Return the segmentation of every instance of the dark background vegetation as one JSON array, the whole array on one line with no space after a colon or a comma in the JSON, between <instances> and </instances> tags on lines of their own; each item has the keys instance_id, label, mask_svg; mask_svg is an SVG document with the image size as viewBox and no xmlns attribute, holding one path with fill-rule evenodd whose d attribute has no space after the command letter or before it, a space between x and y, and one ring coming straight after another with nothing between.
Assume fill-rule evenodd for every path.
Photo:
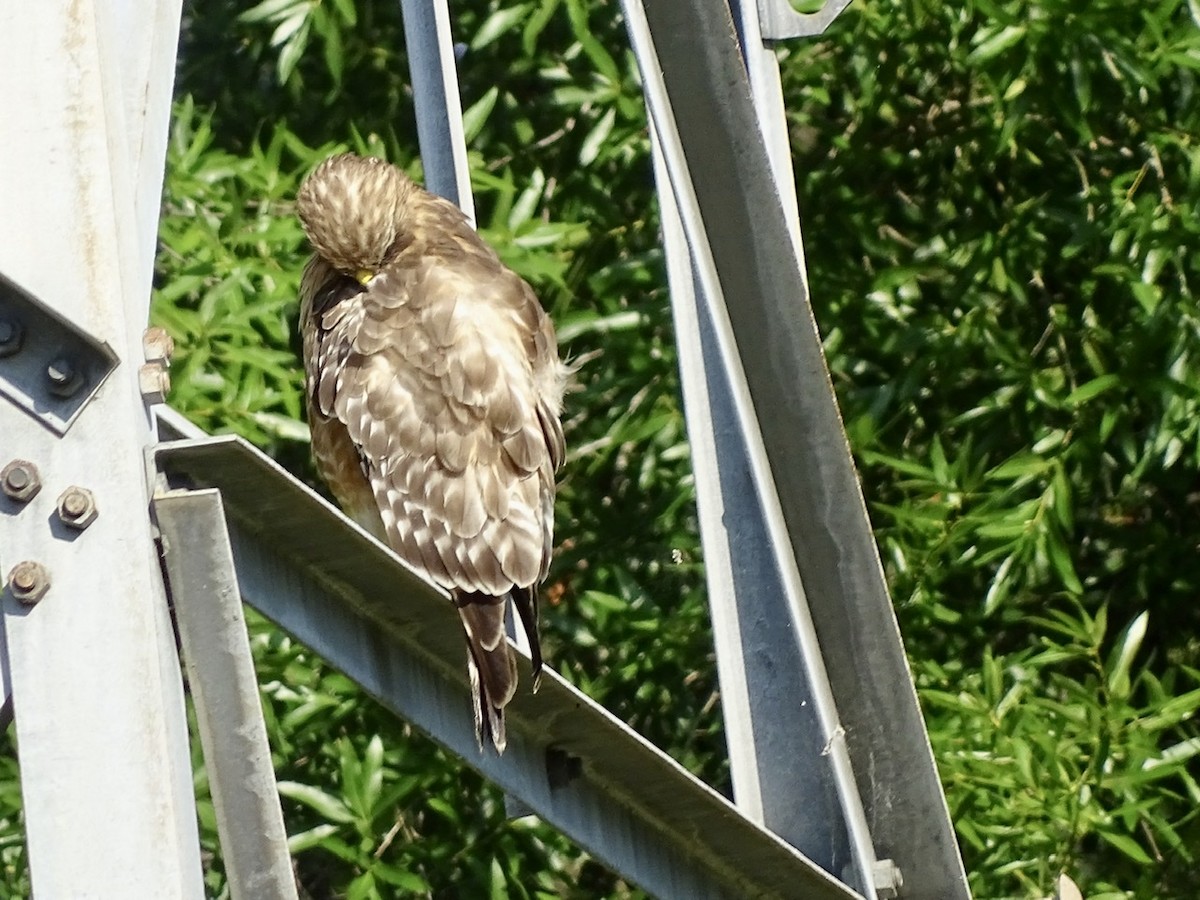
<instances>
[{"instance_id":1,"label":"dark background vegetation","mask_svg":"<svg viewBox=\"0 0 1200 900\"><path fill-rule=\"evenodd\" d=\"M1200 9L1193 0L963 0L857 0L822 38L780 47L814 305L976 897L1045 897L1059 871L1069 871L1089 897L1199 897L1200 655L1200 323L1195 294L1200 273ZM571 457L561 483L557 555L543 606L550 664L721 790L729 783L642 97L616 2L455 0L453 9L480 227L554 313L566 351L587 359L566 416ZM300 179L319 158L345 147L381 154L420 174L398 3L362 0L214 0L186 5L153 314L177 339L172 402L207 430L240 432L310 480L295 336L296 290L306 248L291 205ZM312 897L640 897L547 826L506 819L499 794L284 635L258 621L252 635L289 830L301 875ZM6 896L28 893L16 777L0 780L0 852ZM225 893L211 805L200 803L213 896Z\"/></svg>"}]
</instances>

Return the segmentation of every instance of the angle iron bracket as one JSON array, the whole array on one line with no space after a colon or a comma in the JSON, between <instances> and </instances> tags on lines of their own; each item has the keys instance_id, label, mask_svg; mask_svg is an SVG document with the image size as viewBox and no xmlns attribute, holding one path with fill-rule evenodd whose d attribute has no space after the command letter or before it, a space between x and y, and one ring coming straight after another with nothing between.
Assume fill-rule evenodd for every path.
<instances>
[{"instance_id":1,"label":"angle iron bracket","mask_svg":"<svg viewBox=\"0 0 1200 900\"><path fill-rule=\"evenodd\" d=\"M98 340L0 273L0 392L56 434L63 436L118 363L118 357L106 343Z\"/></svg>"},{"instance_id":2,"label":"angle iron bracket","mask_svg":"<svg viewBox=\"0 0 1200 900\"><path fill-rule=\"evenodd\" d=\"M851 0L827 0L819 10L811 13L803 13L798 11L791 5L790 0L757 0L762 37L765 42L780 41L795 38L816 36L822 34L849 4Z\"/></svg>"}]
</instances>

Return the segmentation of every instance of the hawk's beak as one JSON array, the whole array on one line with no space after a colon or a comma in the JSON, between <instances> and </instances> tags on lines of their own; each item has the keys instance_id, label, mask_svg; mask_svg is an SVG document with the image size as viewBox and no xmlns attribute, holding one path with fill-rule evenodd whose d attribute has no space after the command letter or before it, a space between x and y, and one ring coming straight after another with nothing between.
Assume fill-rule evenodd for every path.
<instances>
[{"instance_id":1,"label":"hawk's beak","mask_svg":"<svg viewBox=\"0 0 1200 900\"><path fill-rule=\"evenodd\" d=\"M360 269L355 274L356 279L365 286L374 278L376 273L368 269Z\"/></svg>"}]
</instances>

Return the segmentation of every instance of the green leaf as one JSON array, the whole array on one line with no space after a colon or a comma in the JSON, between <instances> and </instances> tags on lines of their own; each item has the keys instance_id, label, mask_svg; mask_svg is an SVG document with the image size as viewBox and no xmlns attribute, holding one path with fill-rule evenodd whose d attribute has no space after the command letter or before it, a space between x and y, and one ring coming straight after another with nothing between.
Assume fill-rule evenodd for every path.
<instances>
[{"instance_id":1,"label":"green leaf","mask_svg":"<svg viewBox=\"0 0 1200 900\"><path fill-rule=\"evenodd\" d=\"M1004 602L1010 591L1008 580L1010 572L1016 558L1016 554L1010 554L1001 563L992 579L984 599L984 616L990 616Z\"/></svg>"},{"instance_id":2,"label":"green leaf","mask_svg":"<svg viewBox=\"0 0 1200 900\"><path fill-rule=\"evenodd\" d=\"M1049 558L1065 589L1069 592L1077 595L1083 593L1083 586L1078 577L1068 546L1055 530L1051 530L1048 534L1046 548Z\"/></svg>"},{"instance_id":3,"label":"green leaf","mask_svg":"<svg viewBox=\"0 0 1200 900\"><path fill-rule=\"evenodd\" d=\"M281 51L278 61L278 79L281 84L287 84L307 45L310 25L310 19L305 19L297 31L288 38Z\"/></svg>"},{"instance_id":4,"label":"green leaf","mask_svg":"<svg viewBox=\"0 0 1200 900\"><path fill-rule=\"evenodd\" d=\"M346 805L338 798L317 787L289 781L279 781L278 790L281 796L297 801L311 808L331 822L346 824L354 821L354 816Z\"/></svg>"},{"instance_id":5,"label":"green leaf","mask_svg":"<svg viewBox=\"0 0 1200 900\"><path fill-rule=\"evenodd\" d=\"M1144 611L1131 621L1125 630L1116 652L1116 657L1109 663L1107 681L1110 692L1118 697L1127 697L1130 691L1130 671L1133 661L1145 637L1148 624L1149 613Z\"/></svg>"},{"instance_id":6,"label":"green leaf","mask_svg":"<svg viewBox=\"0 0 1200 900\"><path fill-rule=\"evenodd\" d=\"M291 855L295 856L315 846L319 846L329 837L338 831L339 825L326 823L288 837L288 850Z\"/></svg>"},{"instance_id":7,"label":"green leaf","mask_svg":"<svg viewBox=\"0 0 1200 900\"><path fill-rule=\"evenodd\" d=\"M353 26L357 23L357 13L355 4L355 0L332 0L334 6L339 16L346 25Z\"/></svg>"},{"instance_id":8,"label":"green leaf","mask_svg":"<svg viewBox=\"0 0 1200 900\"><path fill-rule=\"evenodd\" d=\"M333 77L335 84L340 86L343 77L345 62L343 44L340 27L327 18L325 27L320 31L324 40L323 53L327 69Z\"/></svg>"},{"instance_id":9,"label":"green leaf","mask_svg":"<svg viewBox=\"0 0 1200 900\"><path fill-rule=\"evenodd\" d=\"M539 38L553 17L562 0L542 0L535 7L523 30L522 41L522 49L526 56L534 56L536 47Z\"/></svg>"},{"instance_id":10,"label":"green leaf","mask_svg":"<svg viewBox=\"0 0 1200 900\"><path fill-rule=\"evenodd\" d=\"M1139 844L1127 835L1101 829L1098 834L1101 839L1137 863L1145 865L1152 865L1154 860L1143 850Z\"/></svg>"},{"instance_id":11,"label":"green leaf","mask_svg":"<svg viewBox=\"0 0 1200 900\"><path fill-rule=\"evenodd\" d=\"M302 4L294 9L284 18L277 25L270 39L270 45L274 47L282 45L293 39L302 28L306 28L309 22L310 10L307 4Z\"/></svg>"},{"instance_id":12,"label":"green leaf","mask_svg":"<svg viewBox=\"0 0 1200 900\"><path fill-rule=\"evenodd\" d=\"M1004 92L1003 99L1006 101L1010 101L1021 95L1025 91L1028 86L1028 82L1023 78L1015 78L1009 85Z\"/></svg>"},{"instance_id":13,"label":"green leaf","mask_svg":"<svg viewBox=\"0 0 1200 900\"><path fill-rule=\"evenodd\" d=\"M620 73L613 58L592 33L588 21L587 9L582 0L565 0L574 36L579 42L584 52L599 72L614 86L620 83Z\"/></svg>"},{"instance_id":14,"label":"green leaf","mask_svg":"<svg viewBox=\"0 0 1200 900\"><path fill-rule=\"evenodd\" d=\"M516 4L511 6L499 8L487 17L471 39L470 46L473 51L479 51L486 47L505 33L513 28L529 14L529 4Z\"/></svg>"},{"instance_id":15,"label":"green leaf","mask_svg":"<svg viewBox=\"0 0 1200 900\"><path fill-rule=\"evenodd\" d=\"M1041 475L1052 465L1051 461L1031 453L1022 452L988 472L987 477L992 480L1007 481L1020 477Z\"/></svg>"},{"instance_id":16,"label":"green leaf","mask_svg":"<svg viewBox=\"0 0 1200 900\"><path fill-rule=\"evenodd\" d=\"M967 56L967 63L982 63L993 59L1013 47L1024 39L1026 32L1026 26L1009 25L1001 29L981 32L981 36L987 35Z\"/></svg>"},{"instance_id":17,"label":"green leaf","mask_svg":"<svg viewBox=\"0 0 1200 900\"><path fill-rule=\"evenodd\" d=\"M589 133L581 146L579 157L580 164L584 166L591 165L596 159L612 131L616 117L616 108L609 108Z\"/></svg>"},{"instance_id":18,"label":"green leaf","mask_svg":"<svg viewBox=\"0 0 1200 900\"><path fill-rule=\"evenodd\" d=\"M409 893L418 894L428 894L430 890L430 884L417 873L392 866L384 865L376 865L371 869L378 879L390 885Z\"/></svg>"},{"instance_id":19,"label":"green leaf","mask_svg":"<svg viewBox=\"0 0 1200 900\"><path fill-rule=\"evenodd\" d=\"M1069 406L1078 407L1099 396L1117 387L1121 382L1121 378L1116 374L1111 373L1102 375L1083 384L1068 394L1065 401Z\"/></svg>"},{"instance_id":20,"label":"green leaf","mask_svg":"<svg viewBox=\"0 0 1200 900\"><path fill-rule=\"evenodd\" d=\"M466 142L471 144L482 130L495 106L499 95L499 90L498 86L492 86L488 91L467 109L463 113L462 119Z\"/></svg>"},{"instance_id":21,"label":"green leaf","mask_svg":"<svg viewBox=\"0 0 1200 900\"><path fill-rule=\"evenodd\" d=\"M303 443L307 443L311 440L309 430L306 424L292 417L268 411L260 411L252 414L253 421L274 438Z\"/></svg>"},{"instance_id":22,"label":"green leaf","mask_svg":"<svg viewBox=\"0 0 1200 900\"><path fill-rule=\"evenodd\" d=\"M238 20L247 23L285 18L298 7L307 7L310 0L263 0L265 1L238 15Z\"/></svg>"}]
</instances>

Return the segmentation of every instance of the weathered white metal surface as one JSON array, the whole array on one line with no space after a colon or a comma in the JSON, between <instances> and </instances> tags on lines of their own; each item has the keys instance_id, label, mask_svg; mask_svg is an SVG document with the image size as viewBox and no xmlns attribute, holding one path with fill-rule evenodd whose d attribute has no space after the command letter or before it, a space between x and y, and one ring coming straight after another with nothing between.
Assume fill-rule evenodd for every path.
<instances>
[{"instance_id":1,"label":"weathered white metal surface","mask_svg":"<svg viewBox=\"0 0 1200 900\"><path fill-rule=\"evenodd\" d=\"M5 589L3 603L33 889L36 897L200 898L202 882L181 680L151 529L142 450L153 440L136 379L148 306L154 233L178 19L178 3L10 3L0 4L0 211L0 272L115 351L120 364L63 437L6 400L0 398L0 465L17 456L37 463L45 487L27 505L0 499L0 578L21 561L37 562L50 575L50 588L35 606L22 605ZM71 485L90 490L100 515L82 532L66 526L56 510L58 497ZM126 34L119 25L140 16L148 22Z\"/></svg>"}]
</instances>

